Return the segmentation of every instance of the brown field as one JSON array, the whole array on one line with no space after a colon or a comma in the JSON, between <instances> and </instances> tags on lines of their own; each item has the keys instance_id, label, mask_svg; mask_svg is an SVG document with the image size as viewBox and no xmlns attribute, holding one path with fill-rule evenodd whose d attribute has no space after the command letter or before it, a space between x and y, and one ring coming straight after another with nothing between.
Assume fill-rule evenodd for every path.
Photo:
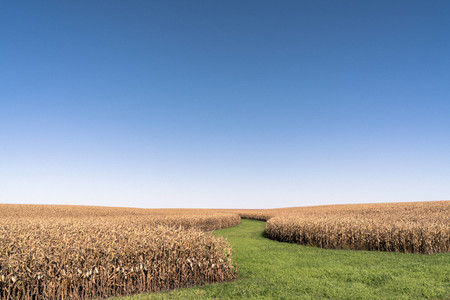
<instances>
[{"instance_id":1,"label":"brown field","mask_svg":"<svg viewBox=\"0 0 450 300\"><path fill-rule=\"evenodd\" d=\"M237 270L231 259L231 247L225 239L212 237L211 230L234 226L240 223L240 217L267 221L265 234L271 239L327 248L421 253L426 254L450 251L450 201L430 202L314 206L260 210L204 209L151 209L42 205L14 205L0 204L0 299L80 299L99 298L136 293L167 290L207 283L228 281L236 278Z\"/></svg>"},{"instance_id":2,"label":"brown field","mask_svg":"<svg viewBox=\"0 0 450 300\"><path fill-rule=\"evenodd\" d=\"M433 202L418 202L371 204L337 205L287 208L260 210L250 210L240 211L239 214L244 218L267 220L266 229L266 235L272 239L326 248L402 252L427 254L450 251L450 201L435 201Z\"/></svg>"},{"instance_id":3,"label":"brown field","mask_svg":"<svg viewBox=\"0 0 450 300\"><path fill-rule=\"evenodd\" d=\"M213 213L202 210L154 210L119 208L70 206L0 205L0 299L82 299L120 295L142 292L166 290L211 282L229 281L236 277L236 269L231 260L231 248L227 241L221 238L216 238L208 231L236 225L241 221L237 214Z\"/></svg>"}]
</instances>

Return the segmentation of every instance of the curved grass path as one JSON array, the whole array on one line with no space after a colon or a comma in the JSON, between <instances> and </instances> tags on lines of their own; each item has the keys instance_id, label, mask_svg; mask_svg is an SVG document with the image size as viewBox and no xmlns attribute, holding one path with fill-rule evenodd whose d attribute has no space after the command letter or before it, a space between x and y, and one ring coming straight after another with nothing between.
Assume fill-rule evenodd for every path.
<instances>
[{"instance_id":1,"label":"curved grass path","mask_svg":"<svg viewBox=\"0 0 450 300\"><path fill-rule=\"evenodd\" d=\"M425 298L450 299L450 254L439 254L429 255L360 251L329 250L277 242L263 237L264 222L243 219L241 224L235 227L216 231L216 235L227 237L232 244L234 261L239 265L239 279L233 282L209 285L160 293L132 296L125 299L320 299L324 298L339 299L421 299Z\"/></svg>"}]
</instances>

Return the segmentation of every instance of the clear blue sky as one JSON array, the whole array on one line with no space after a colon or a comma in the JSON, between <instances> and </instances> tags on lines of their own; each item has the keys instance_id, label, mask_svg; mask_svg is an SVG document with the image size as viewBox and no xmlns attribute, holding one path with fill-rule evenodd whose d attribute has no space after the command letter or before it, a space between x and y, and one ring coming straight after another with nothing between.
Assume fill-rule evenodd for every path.
<instances>
[{"instance_id":1,"label":"clear blue sky","mask_svg":"<svg viewBox=\"0 0 450 300\"><path fill-rule=\"evenodd\" d=\"M450 200L450 1L243 1L2 1L0 7L0 203L49 203L149 207L261 208L344 203Z\"/></svg>"}]
</instances>

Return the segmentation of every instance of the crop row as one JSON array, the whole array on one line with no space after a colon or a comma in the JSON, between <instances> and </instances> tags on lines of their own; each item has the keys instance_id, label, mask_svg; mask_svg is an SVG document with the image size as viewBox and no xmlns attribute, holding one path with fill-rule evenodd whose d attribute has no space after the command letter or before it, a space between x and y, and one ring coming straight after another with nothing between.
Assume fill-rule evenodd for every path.
<instances>
[{"instance_id":1,"label":"crop row","mask_svg":"<svg viewBox=\"0 0 450 300\"><path fill-rule=\"evenodd\" d=\"M442 225L416 224L412 222L398 222L394 221L387 223L382 220L367 219L335 216L337 217L311 218L285 217L274 217L267 222L266 229L267 236L276 240L320 247L324 248L362 250L385 251L429 254L434 253L450 251L450 238L448 226Z\"/></svg>"},{"instance_id":2,"label":"crop row","mask_svg":"<svg viewBox=\"0 0 450 300\"><path fill-rule=\"evenodd\" d=\"M432 202L421 202L343 205L337 205L260 210L242 210L238 213L244 218L267 220L265 234L270 238L276 240L333 249L371 250L429 254L441 252L450 252L450 201L436 201Z\"/></svg>"},{"instance_id":3,"label":"crop row","mask_svg":"<svg viewBox=\"0 0 450 300\"><path fill-rule=\"evenodd\" d=\"M120 217L108 215L96 218L70 217L58 215L51 217L5 217L0 222L0 299L82 299L99 298L136 293L167 290L212 282L230 281L236 277L236 268L231 260L231 248L228 242L221 238L215 238L209 231L238 224L240 220L239 216L231 214L194 214L180 213L160 215L156 214L130 215L124 214Z\"/></svg>"}]
</instances>

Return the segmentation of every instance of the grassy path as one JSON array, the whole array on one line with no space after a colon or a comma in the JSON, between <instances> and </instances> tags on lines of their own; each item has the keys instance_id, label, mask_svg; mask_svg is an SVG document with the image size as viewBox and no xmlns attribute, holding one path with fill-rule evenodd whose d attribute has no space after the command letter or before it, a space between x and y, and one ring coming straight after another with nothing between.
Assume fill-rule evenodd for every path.
<instances>
[{"instance_id":1,"label":"grassy path","mask_svg":"<svg viewBox=\"0 0 450 300\"><path fill-rule=\"evenodd\" d=\"M126 299L271 299L315 299L319 298L372 299L384 298L395 299L419 299L423 298L450 299L450 254L441 254L429 255L358 251L330 250L277 242L263 237L265 223L259 221L243 220L240 226L216 231L214 234L227 237L233 246L233 259L237 262L239 270L239 279L231 283L214 284L169 292L134 296Z\"/></svg>"}]
</instances>

